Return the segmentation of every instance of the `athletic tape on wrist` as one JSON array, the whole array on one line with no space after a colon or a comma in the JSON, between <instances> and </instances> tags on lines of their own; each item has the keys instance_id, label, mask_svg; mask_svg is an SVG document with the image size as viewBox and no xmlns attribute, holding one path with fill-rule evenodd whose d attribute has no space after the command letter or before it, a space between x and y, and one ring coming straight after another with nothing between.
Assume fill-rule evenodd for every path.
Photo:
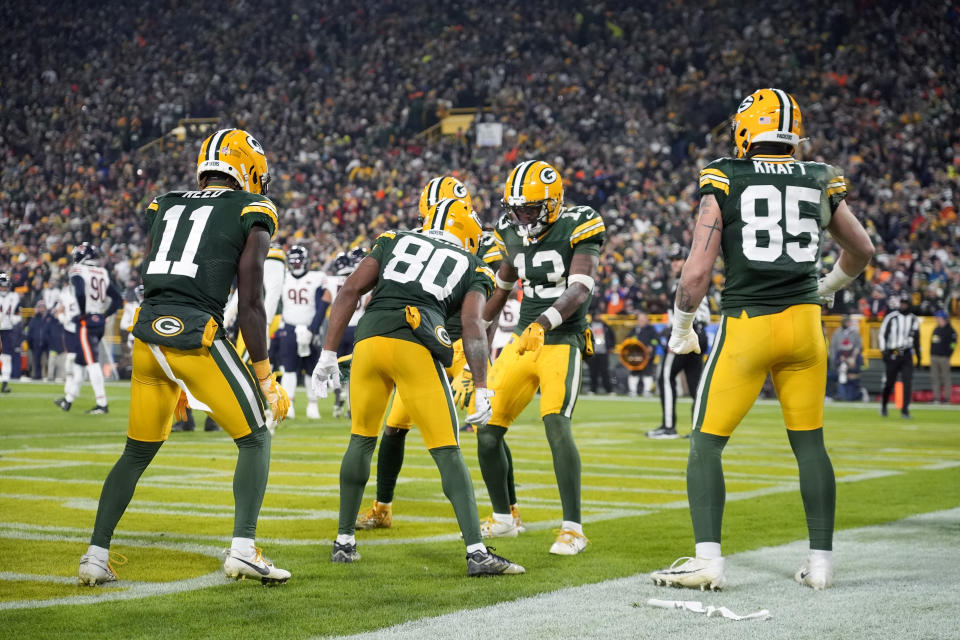
<instances>
[{"instance_id":1,"label":"athletic tape on wrist","mask_svg":"<svg viewBox=\"0 0 960 640\"><path fill-rule=\"evenodd\" d=\"M561 313L556 308L551 306L541 314L547 319L550 324L549 329L553 329L563 323L563 319Z\"/></svg>"},{"instance_id":2,"label":"athletic tape on wrist","mask_svg":"<svg viewBox=\"0 0 960 640\"><path fill-rule=\"evenodd\" d=\"M506 281L500 278L499 274L495 274L495 280L498 288L508 291L510 291L514 289L516 281Z\"/></svg>"},{"instance_id":3,"label":"athletic tape on wrist","mask_svg":"<svg viewBox=\"0 0 960 640\"><path fill-rule=\"evenodd\" d=\"M697 312L688 312L680 310L679 308L675 306L673 316L673 328L683 331L689 330L692 326L696 313Z\"/></svg>"}]
</instances>

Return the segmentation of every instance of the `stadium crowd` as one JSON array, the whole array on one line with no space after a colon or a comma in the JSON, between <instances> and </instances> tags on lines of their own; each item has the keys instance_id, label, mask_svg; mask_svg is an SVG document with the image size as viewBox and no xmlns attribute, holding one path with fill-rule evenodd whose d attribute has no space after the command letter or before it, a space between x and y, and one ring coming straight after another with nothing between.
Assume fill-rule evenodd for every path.
<instances>
[{"instance_id":1,"label":"stadium crowd","mask_svg":"<svg viewBox=\"0 0 960 640\"><path fill-rule=\"evenodd\" d=\"M956 208L960 167L960 119L956 106L959 8L951 2L914 3L906 10L896 0L800 4L777 0L743 10L737 2L553 2L549 6L506 0L484 3L367 0L285 1L265 3L189 0L145 5L115 2L12 4L0 40L6 59L0 137L0 269L9 273L25 307L35 307L45 288L61 287L72 246L87 240L99 246L118 285L132 293L143 248L142 211L155 194L196 184L190 171L202 134L168 135L183 118L208 118L255 132L268 152L273 178L270 194L281 208L280 244L305 244L321 264L351 246L364 245L385 228L415 226L419 190L432 176L452 173L466 182L483 222L494 223L506 174L520 159L541 157L563 172L567 202L594 206L606 218L609 239L601 258L595 313L665 313L678 262L668 258L688 243L690 219L697 213L697 172L708 161L731 152L726 119L743 96L759 86L780 86L798 98L809 136L801 155L845 167L851 209L864 221L878 251L866 274L837 302L837 312L882 316L891 297L908 297L919 314L960 314L960 236ZM478 120L505 125L500 147L476 147L474 128L446 138L420 135L452 107L478 107ZM838 251L827 242L825 272Z\"/></svg>"}]
</instances>

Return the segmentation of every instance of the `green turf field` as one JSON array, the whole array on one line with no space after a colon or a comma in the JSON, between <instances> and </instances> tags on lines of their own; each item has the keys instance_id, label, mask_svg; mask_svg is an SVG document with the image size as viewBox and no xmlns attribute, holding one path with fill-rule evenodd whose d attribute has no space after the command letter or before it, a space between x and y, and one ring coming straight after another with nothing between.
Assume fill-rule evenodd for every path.
<instances>
[{"instance_id":1,"label":"green turf field","mask_svg":"<svg viewBox=\"0 0 960 640\"><path fill-rule=\"evenodd\" d=\"M520 506L528 531L516 539L496 541L497 552L527 567L527 575L468 580L453 512L442 494L438 474L418 435L411 434L394 504L394 527L388 531L357 532L362 561L353 565L331 565L328 552L337 527L339 461L349 439L347 422L330 419L331 405L321 405L322 421L295 420L281 425L274 440L271 479L260 520L258 542L277 565L294 572L289 584L274 588L223 580L217 553L228 544L232 529L232 473L237 449L223 433L175 433L146 472L115 536L113 550L128 557L115 587L91 589L75 586L77 562L87 546L102 481L123 448L127 417L127 387L109 386L111 413L105 417L82 414L92 398L81 398L67 415L53 405L59 386L14 384L14 393L0 397L0 548L6 561L0 573L0 613L5 637L44 638L79 636L89 638L192 637L214 638L305 637L348 634L578 585L647 572L693 551L684 487L687 441L649 441L641 433L659 423L659 405L651 400L582 397L573 421L582 459L585 532L592 542L583 555L565 559L547 554L561 512L549 452L536 412L528 410L507 436L514 456ZM960 410L916 406L913 421L879 417L875 405L827 406L827 443L838 477L838 529L860 527L960 505ZM728 554L794 541L806 536L795 466L776 405L764 402L755 407L729 444L724 455L728 496L724 551ZM463 434L465 456L472 470L482 517L489 513L471 434ZM364 504L373 499L373 477Z\"/></svg>"}]
</instances>

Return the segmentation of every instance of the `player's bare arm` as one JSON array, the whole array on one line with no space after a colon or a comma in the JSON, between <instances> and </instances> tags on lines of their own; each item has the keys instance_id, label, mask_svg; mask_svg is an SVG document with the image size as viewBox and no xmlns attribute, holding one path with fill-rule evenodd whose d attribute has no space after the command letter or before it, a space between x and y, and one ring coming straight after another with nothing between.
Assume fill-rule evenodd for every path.
<instances>
[{"instance_id":1,"label":"player's bare arm","mask_svg":"<svg viewBox=\"0 0 960 640\"><path fill-rule=\"evenodd\" d=\"M371 290L378 283L380 264L374 257L367 256L360 263L355 270L346 280L342 288L337 294L331 307L328 322L328 329L323 349L336 352L350 318L356 310L358 302L361 296Z\"/></svg>"},{"instance_id":2,"label":"player's bare arm","mask_svg":"<svg viewBox=\"0 0 960 640\"><path fill-rule=\"evenodd\" d=\"M501 264L496 274L497 287L488 299L482 313L482 317L485 322L495 323L503 307L510 296L518 278L517 270L505 260Z\"/></svg>"},{"instance_id":3,"label":"player's bare arm","mask_svg":"<svg viewBox=\"0 0 960 640\"><path fill-rule=\"evenodd\" d=\"M586 280L593 281L593 275L597 269L599 261L598 256L585 253L577 253L572 257L568 278L568 286L552 306L539 316L535 321L546 329L552 328L562 323L584 303L592 292L592 286L588 286L585 282ZM557 322L555 317L551 319L549 315L558 314L561 321Z\"/></svg>"},{"instance_id":4,"label":"player's bare arm","mask_svg":"<svg viewBox=\"0 0 960 640\"><path fill-rule=\"evenodd\" d=\"M694 312L708 289L714 265L720 250L723 225L720 207L712 194L706 194L701 201L699 213L694 230L689 257L684 264L675 302L676 309L686 312Z\"/></svg>"},{"instance_id":5,"label":"player's bare arm","mask_svg":"<svg viewBox=\"0 0 960 640\"><path fill-rule=\"evenodd\" d=\"M874 253L874 246L863 226L850 210L845 201L842 201L834 213L828 228L833 238L842 249L837 263L847 274L860 274L868 264Z\"/></svg>"},{"instance_id":6,"label":"player's bare arm","mask_svg":"<svg viewBox=\"0 0 960 640\"><path fill-rule=\"evenodd\" d=\"M474 384L479 387L486 387L486 374L488 354L490 354L486 331L481 320L481 315L485 305L485 296L477 291L469 291L464 297L461 308L462 337L464 353L473 376Z\"/></svg>"},{"instance_id":7,"label":"player's bare arm","mask_svg":"<svg viewBox=\"0 0 960 640\"><path fill-rule=\"evenodd\" d=\"M244 249L239 260L237 275L238 283L238 321L241 333L253 363L266 360L268 356L266 337L267 322L262 292L263 272L263 265L269 248L270 234L265 228L256 225L248 235Z\"/></svg>"}]
</instances>

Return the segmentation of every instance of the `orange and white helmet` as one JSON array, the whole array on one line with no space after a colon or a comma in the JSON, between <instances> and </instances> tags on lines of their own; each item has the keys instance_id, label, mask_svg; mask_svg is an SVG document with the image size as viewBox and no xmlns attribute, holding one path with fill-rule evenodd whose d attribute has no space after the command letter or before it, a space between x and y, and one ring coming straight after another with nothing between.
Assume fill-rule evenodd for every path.
<instances>
[{"instance_id":1,"label":"orange and white helmet","mask_svg":"<svg viewBox=\"0 0 960 640\"><path fill-rule=\"evenodd\" d=\"M780 89L768 88L758 90L746 97L741 103L733 118L732 125L736 158L745 157L753 144L760 142L773 142L788 145L795 151L803 134L802 115L797 102L791 95Z\"/></svg>"},{"instance_id":2,"label":"orange and white helmet","mask_svg":"<svg viewBox=\"0 0 960 640\"><path fill-rule=\"evenodd\" d=\"M472 201L469 193L464 184L456 178L451 176L436 177L429 181L422 191L419 203L420 224L422 224L431 206L436 205L440 200L451 198L463 201L468 209L472 211Z\"/></svg>"},{"instance_id":3,"label":"orange and white helmet","mask_svg":"<svg viewBox=\"0 0 960 640\"><path fill-rule=\"evenodd\" d=\"M263 148L255 138L245 131L238 129L221 129L205 139L201 146L197 162L197 178L198 182L205 173L216 172L227 174L237 180L243 190L256 194L266 194L270 178L267 162Z\"/></svg>"},{"instance_id":4,"label":"orange and white helmet","mask_svg":"<svg viewBox=\"0 0 960 640\"><path fill-rule=\"evenodd\" d=\"M476 254L479 247L482 233L482 226L476 213L461 200L449 198L440 201L428 209L420 232L425 235L443 240L461 247L471 253Z\"/></svg>"},{"instance_id":5,"label":"orange and white helmet","mask_svg":"<svg viewBox=\"0 0 960 640\"><path fill-rule=\"evenodd\" d=\"M559 217L563 207L563 189L561 177L554 167L544 161L534 160L521 163L513 169L506 181L502 205L510 215L512 222L521 236L537 237L547 230Z\"/></svg>"}]
</instances>

